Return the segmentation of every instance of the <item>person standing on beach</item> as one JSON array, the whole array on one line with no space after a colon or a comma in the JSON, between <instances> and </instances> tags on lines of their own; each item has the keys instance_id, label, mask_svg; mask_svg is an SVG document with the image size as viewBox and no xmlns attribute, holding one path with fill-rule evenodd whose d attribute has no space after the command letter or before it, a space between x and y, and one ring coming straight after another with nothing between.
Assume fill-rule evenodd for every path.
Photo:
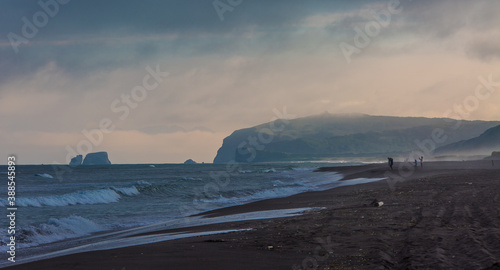
<instances>
[{"instance_id":1,"label":"person standing on beach","mask_svg":"<svg viewBox=\"0 0 500 270\"><path fill-rule=\"evenodd\" d=\"M392 171L393 169L393 158L389 157L388 158L388 164L391 169Z\"/></svg>"},{"instance_id":2,"label":"person standing on beach","mask_svg":"<svg viewBox=\"0 0 500 270\"><path fill-rule=\"evenodd\" d=\"M414 162L414 166L417 167L418 163L417 159L415 159Z\"/></svg>"},{"instance_id":3,"label":"person standing on beach","mask_svg":"<svg viewBox=\"0 0 500 270\"><path fill-rule=\"evenodd\" d=\"M422 156L419 158L421 167L423 167L423 156Z\"/></svg>"}]
</instances>

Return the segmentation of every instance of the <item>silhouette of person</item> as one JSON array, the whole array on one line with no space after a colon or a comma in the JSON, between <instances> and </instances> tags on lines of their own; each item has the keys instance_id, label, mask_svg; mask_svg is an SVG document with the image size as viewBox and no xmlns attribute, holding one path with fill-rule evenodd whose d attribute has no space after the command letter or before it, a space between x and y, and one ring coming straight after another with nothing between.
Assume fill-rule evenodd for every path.
<instances>
[{"instance_id":1,"label":"silhouette of person","mask_svg":"<svg viewBox=\"0 0 500 270\"><path fill-rule=\"evenodd\" d=\"M419 158L421 167L423 167L423 156L422 156Z\"/></svg>"},{"instance_id":2,"label":"silhouette of person","mask_svg":"<svg viewBox=\"0 0 500 270\"><path fill-rule=\"evenodd\" d=\"M393 158L389 157L388 158L388 164L391 169L392 171L393 169Z\"/></svg>"}]
</instances>

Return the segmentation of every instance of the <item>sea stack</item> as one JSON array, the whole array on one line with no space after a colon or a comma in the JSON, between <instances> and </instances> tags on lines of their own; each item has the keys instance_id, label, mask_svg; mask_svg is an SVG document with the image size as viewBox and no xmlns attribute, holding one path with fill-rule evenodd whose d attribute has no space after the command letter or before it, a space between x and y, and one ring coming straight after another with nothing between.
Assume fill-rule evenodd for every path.
<instances>
[{"instance_id":1,"label":"sea stack","mask_svg":"<svg viewBox=\"0 0 500 270\"><path fill-rule=\"evenodd\" d=\"M71 166L77 166L81 165L83 160L83 156L81 155L77 155L77 156L72 158L69 164Z\"/></svg>"},{"instance_id":2,"label":"sea stack","mask_svg":"<svg viewBox=\"0 0 500 270\"><path fill-rule=\"evenodd\" d=\"M189 159L185 161L184 164L197 164L197 162L193 161L195 160Z\"/></svg>"},{"instance_id":3,"label":"sea stack","mask_svg":"<svg viewBox=\"0 0 500 270\"><path fill-rule=\"evenodd\" d=\"M82 165L110 165L111 163L109 159L108 158L108 153L106 152L98 152L94 153L88 153L83 161Z\"/></svg>"}]
</instances>

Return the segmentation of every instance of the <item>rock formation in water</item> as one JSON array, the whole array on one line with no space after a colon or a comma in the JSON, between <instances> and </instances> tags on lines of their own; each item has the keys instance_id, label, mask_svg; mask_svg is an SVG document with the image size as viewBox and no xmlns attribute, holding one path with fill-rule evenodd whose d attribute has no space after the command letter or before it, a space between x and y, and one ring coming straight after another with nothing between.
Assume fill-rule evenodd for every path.
<instances>
[{"instance_id":1,"label":"rock formation in water","mask_svg":"<svg viewBox=\"0 0 500 270\"><path fill-rule=\"evenodd\" d=\"M185 161L184 164L197 164L197 162L193 161L195 160L189 159Z\"/></svg>"},{"instance_id":2,"label":"rock formation in water","mask_svg":"<svg viewBox=\"0 0 500 270\"><path fill-rule=\"evenodd\" d=\"M83 156L81 155L77 155L77 156L72 158L69 164L71 166L76 166L81 165L83 160Z\"/></svg>"},{"instance_id":3,"label":"rock formation in water","mask_svg":"<svg viewBox=\"0 0 500 270\"><path fill-rule=\"evenodd\" d=\"M82 165L107 165L111 164L110 160L108 158L108 153L106 152L98 152L94 153L88 153L83 161Z\"/></svg>"}]
</instances>

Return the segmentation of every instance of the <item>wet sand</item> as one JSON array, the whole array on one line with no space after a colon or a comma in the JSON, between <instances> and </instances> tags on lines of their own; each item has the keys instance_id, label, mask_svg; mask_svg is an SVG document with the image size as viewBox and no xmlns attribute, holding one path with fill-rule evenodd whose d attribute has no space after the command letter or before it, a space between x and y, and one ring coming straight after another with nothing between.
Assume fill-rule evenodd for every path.
<instances>
[{"instance_id":1,"label":"wet sand","mask_svg":"<svg viewBox=\"0 0 500 270\"><path fill-rule=\"evenodd\" d=\"M209 216L219 216L256 211L308 207L317 207L301 216L274 219L236 222L148 233L153 234L177 231L188 232L237 229L253 229L246 231L187 238L119 249L81 253L15 266L7 269L216 269L500 269L500 165L492 167L490 161L465 162L427 162L413 172L405 170L399 171L403 164L396 163L392 172L385 163L348 167L322 168L317 172L334 171L345 174L345 179L390 177L386 180L367 184L343 187L319 192L308 192L284 198L266 200L204 213ZM369 206L374 199L385 202L381 207Z\"/></svg>"}]
</instances>

